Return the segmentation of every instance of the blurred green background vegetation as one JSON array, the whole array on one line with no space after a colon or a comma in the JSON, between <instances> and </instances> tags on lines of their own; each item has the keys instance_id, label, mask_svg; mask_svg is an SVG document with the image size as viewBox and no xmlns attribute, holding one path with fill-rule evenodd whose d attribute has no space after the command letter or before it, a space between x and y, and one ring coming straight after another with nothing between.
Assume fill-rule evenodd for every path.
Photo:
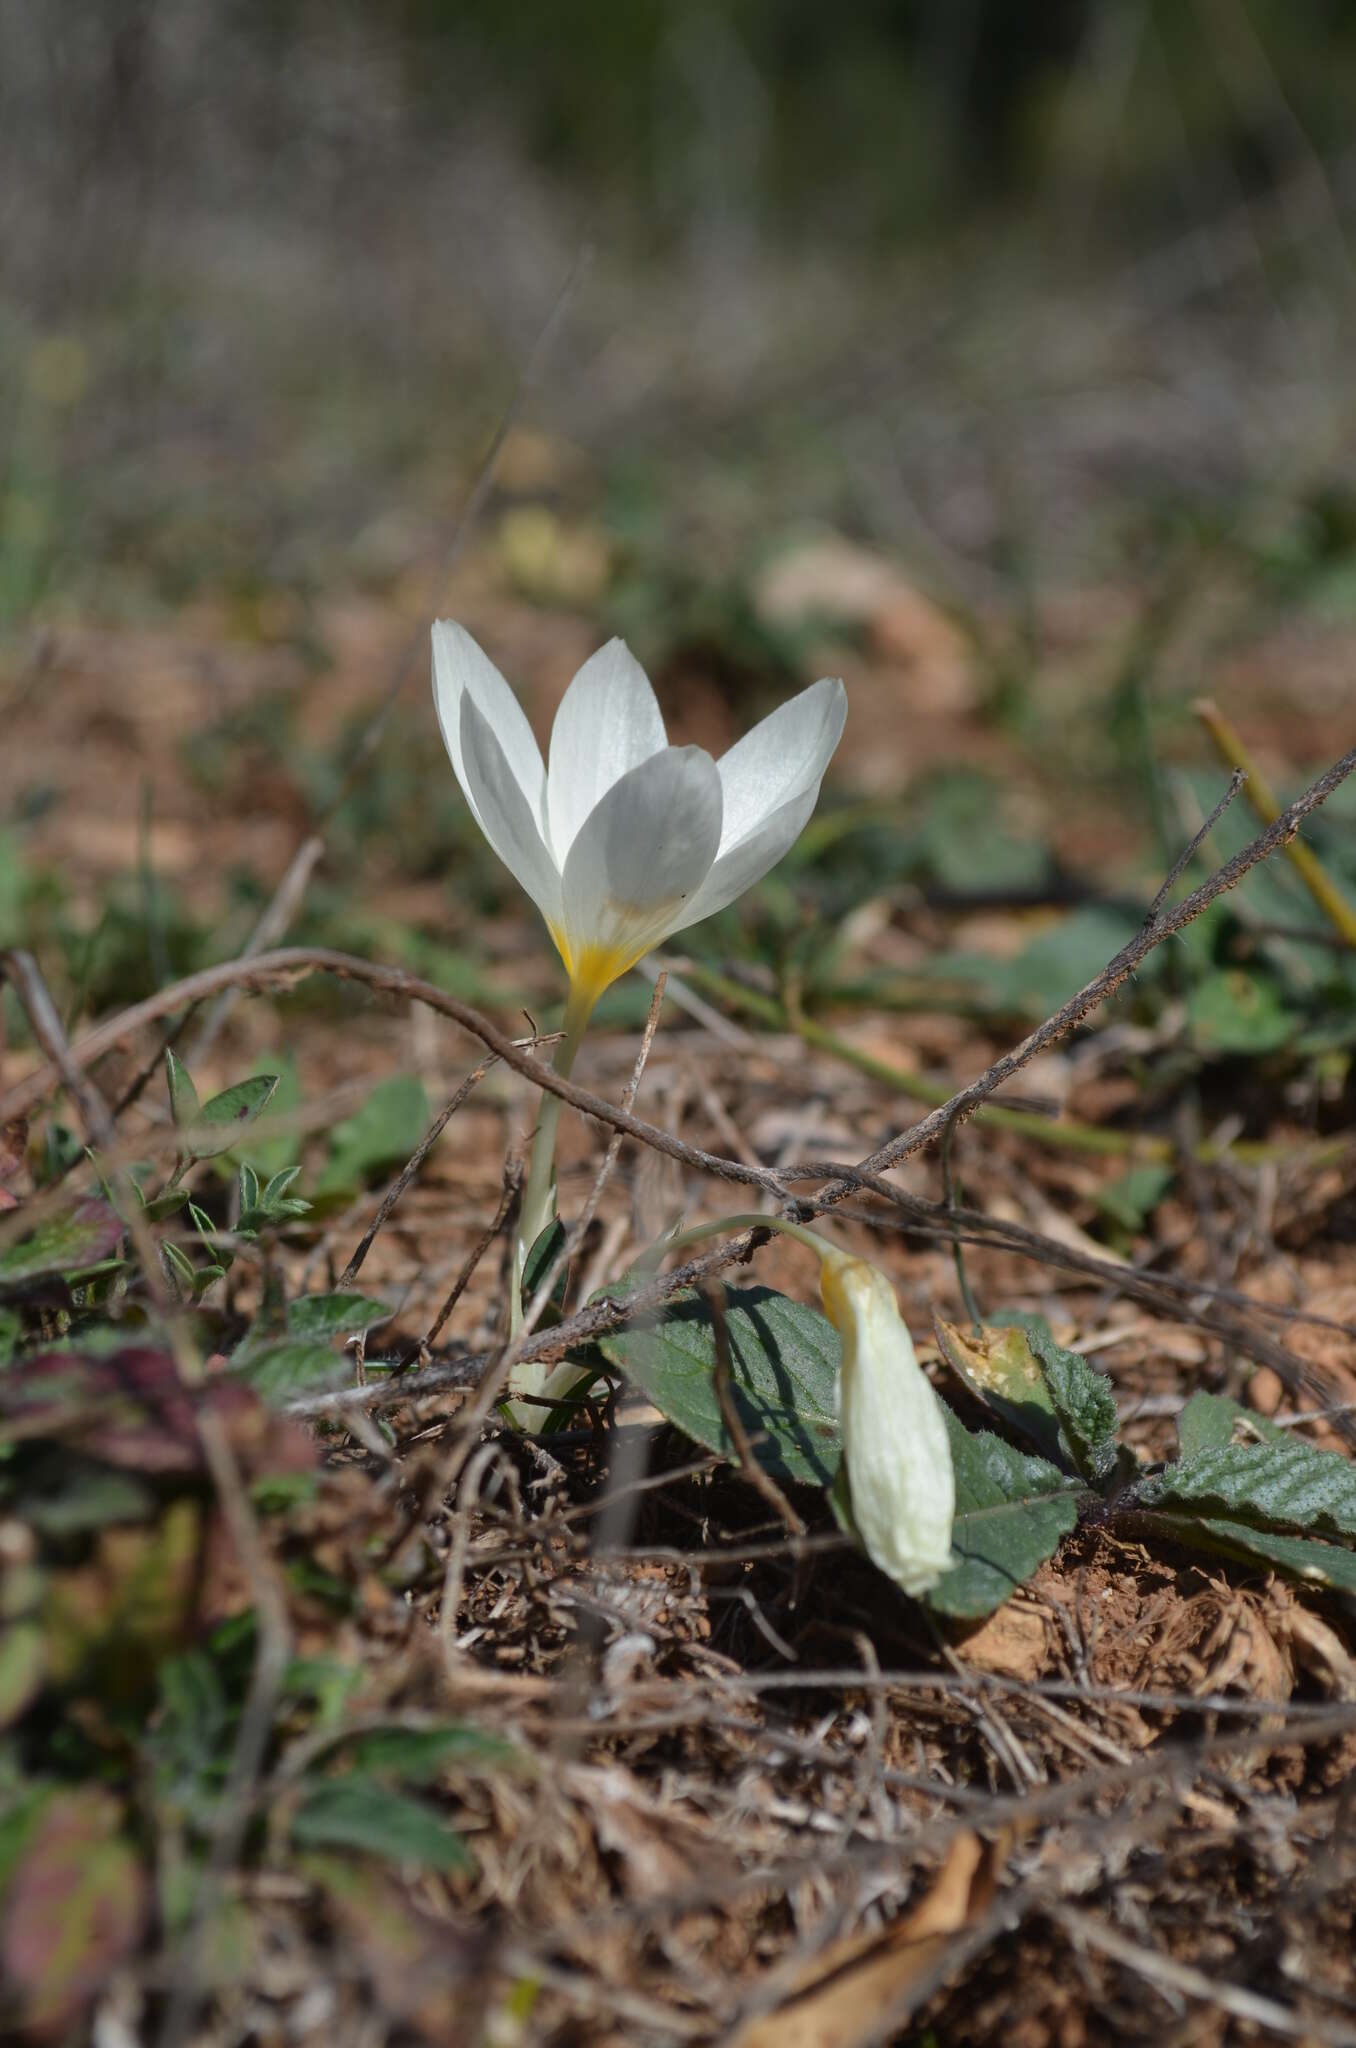
<instances>
[{"instance_id":1,"label":"blurred green background vegetation","mask_svg":"<svg viewBox=\"0 0 1356 2048\"><path fill-rule=\"evenodd\" d=\"M604 518L705 569L791 520L826 520L915 556L951 554L1007 581L1105 568L1107 527L1132 558L1165 518L1287 496L1309 550L1349 546L1355 526L1342 402L1353 275L1348 227L1356 16L1341 0L863 0L834 10L802 0L380 0L35 0L0 19L0 619L20 621L62 596L100 608L399 573L427 544L424 516L446 516L585 245L594 257L532 414L599 464Z\"/></svg>"}]
</instances>

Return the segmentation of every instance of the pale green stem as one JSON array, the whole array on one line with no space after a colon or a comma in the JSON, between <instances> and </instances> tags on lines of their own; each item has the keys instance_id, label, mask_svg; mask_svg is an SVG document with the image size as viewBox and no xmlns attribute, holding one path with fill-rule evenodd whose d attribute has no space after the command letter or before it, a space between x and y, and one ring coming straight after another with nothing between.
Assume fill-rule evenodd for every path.
<instances>
[{"instance_id":1,"label":"pale green stem","mask_svg":"<svg viewBox=\"0 0 1356 2048\"><path fill-rule=\"evenodd\" d=\"M532 1144L527 1179L521 1205L514 1255L510 1304L510 1335L516 1334L522 1323L521 1279L531 1245L553 1219L555 1204L555 1147L562 1103L560 1096L544 1091ZM556 1046L553 1067L562 1078L568 1078L594 1006L594 996L572 986L566 1005L563 1034Z\"/></svg>"},{"instance_id":2,"label":"pale green stem","mask_svg":"<svg viewBox=\"0 0 1356 2048\"><path fill-rule=\"evenodd\" d=\"M670 1252L711 1237L741 1230L757 1228L770 1230L792 1237L814 1252L822 1261L835 1254L835 1248L826 1239L802 1225L768 1214L741 1213L722 1217L712 1222L693 1226L651 1248L653 1254L666 1255Z\"/></svg>"}]
</instances>

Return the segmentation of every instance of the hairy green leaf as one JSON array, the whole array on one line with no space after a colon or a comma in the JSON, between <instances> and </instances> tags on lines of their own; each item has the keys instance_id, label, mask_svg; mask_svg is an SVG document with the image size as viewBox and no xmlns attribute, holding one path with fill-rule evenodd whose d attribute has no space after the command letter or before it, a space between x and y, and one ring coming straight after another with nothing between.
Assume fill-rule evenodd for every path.
<instances>
[{"instance_id":1,"label":"hairy green leaf","mask_svg":"<svg viewBox=\"0 0 1356 2048\"><path fill-rule=\"evenodd\" d=\"M841 1355L838 1335L824 1316L765 1287L728 1290L726 1319L733 1399L760 1465L778 1477L827 1486L838 1468L841 1447L836 1408L836 1381ZM663 1414L689 1437L728 1458L737 1456L715 1389L716 1340L708 1304L697 1294L683 1293L668 1301L655 1315L598 1340L603 1356L645 1391Z\"/></svg>"},{"instance_id":2,"label":"hairy green leaf","mask_svg":"<svg viewBox=\"0 0 1356 2048\"><path fill-rule=\"evenodd\" d=\"M1145 1481L1138 1497L1147 1506L1168 1505L1213 1511L1270 1527L1298 1529L1341 1537L1356 1537L1356 1464L1341 1454L1292 1439L1230 1444L1200 1450L1170 1466L1161 1475Z\"/></svg>"},{"instance_id":3,"label":"hairy green leaf","mask_svg":"<svg viewBox=\"0 0 1356 2048\"><path fill-rule=\"evenodd\" d=\"M1098 1208L1128 1231L1140 1231L1176 1178L1176 1168L1170 1164L1147 1162L1131 1167L1126 1173L1099 1190L1096 1196Z\"/></svg>"},{"instance_id":4,"label":"hairy green leaf","mask_svg":"<svg viewBox=\"0 0 1356 2048\"><path fill-rule=\"evenodd\" d=\"M1027 1339L1040 1366L1062 1433L1062 1442L1080 1476L1097 1485L1108 1479L1116 1466L1118 1449L1118 1422L1114 1396L1107 1381L1091 1369L1080 1355L1057 1345L1046 1332L1032 1328Z\"/></svg>"},{"instance_id":5,"label":"hairy green leaf","mask_svg":"<svg viewBox=\"0 0 1356 2048\"><path fill-rule=\"evenodd\" d=\"M1236 1441L1289 1441L1290 1433L1256 1412L1225 1396L1199 1391L1188 1400L1179 1417L1177 1426L1180 1458L1186 1460L1205 1450L1221 1449Z\"/></svg>"},{"instance_id":6,"label":"hairy green leaf","mask_svg":"<svg viewBox=\"0 0 1356 2048\"><path fill-rule=\"evenodd\" d=\"M1134 1519L1136 1529L1145 1528L1190 1549L1205 1549L1237 1560L1279 1571L1288 1578L1356 1596L1356 1550L1263 1528L1234 1520L1196 1513L1152 1511Z\"/></svg>"},{"instance_id":7,"label":"hairy green leaf","mask_svg":"<svg viewBox=\"0 0 1356 2048\"><path fill-rule=\"evenodd\" d=\"M971 1435L943 1403L955 1470L956 1510L952 1544L958 1560L926 1597L929 1605L939 1613L971 1619L985 1615L1007 1600L1076 1524L1078 1490L1063 1472L1043 1459L1022 1453L987 1431Z\"/></svg>"},{"instance_id":8,"label":"hairy green leaf","mask_svg":"<svg viewBox=\"0 0 1356 2048\"><path fill-rule=\"evenodd\" d=\"M1293 1037L1299 1025L1298 1015L1286 1006L1280 986L1268 976L1233 968L1207 974L1196 986L1188 999L1187 1012L1194 1038L1201 1047L1212 1052L1256 1055L1277 1049Z\"/></svg>"}]
</instances>

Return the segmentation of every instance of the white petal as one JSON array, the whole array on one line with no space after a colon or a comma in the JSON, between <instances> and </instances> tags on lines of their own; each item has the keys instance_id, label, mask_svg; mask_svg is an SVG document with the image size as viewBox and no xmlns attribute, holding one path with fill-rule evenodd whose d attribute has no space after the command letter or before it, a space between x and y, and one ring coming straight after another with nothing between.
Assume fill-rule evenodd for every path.
<instances>
[{"instance_id":1,"label":"white petal","mask_svg":"<svg viewBox=\"0 0 1356 2048\"><path fill-rule=\"evenodd\" d=\"M645 672L620 639L613 639L587 660L574 677L558 709L551 735L547 789L547 818L553 851L562 866L576 835L603 795L625 774L666 747L666 734L662 715Z\"/></svg>"},{"instance_id":2,"label":"white petal","mask_svg":"<svg viewBox=\"0 0 1356 2048\"><path fill-rule=\"evenodd\" d=\"M718 761L724 805L720 854L725 854L791 801L810 791L817 795L819 784L840 738L846 717L847 697L842 681L825 677L768 715Z\"/></svg>"},{"instance_id":3,"label":"white petal","mask_svg":"<svg viewBox=\"0 0 1356 2048\"><path fill-rule=\"evenodd\" d=\"M437 621L432 629L434 701L442 736L462 789L483 831L486 827L465 772L461 722L461 703L469 696L493 729L505 759L535 818L541 819L544 803L545 774L540 751L522 706L502 675L467 631L454 621Z\"/></svg>"},{"instance_id":4,"label":"white petal","mask_svg":"<svg viewBox=\"0 0 1356 2048\"><path fill-rule=\"evenodd\" d=\"M853 1522L872 1561L912 1596L928 1590L950 1566L955 1497L954 1475L948 1435L937 1396L917 1363L909 1332L899 1315L894 1291L885 1275L866 1262L838 1254L824 1261L821 1284L825 1307L843 1339L840 1397L843 1449Z\"/></svg>"},{"instance_id":5,"label":"white petal","mask_svg":"<svg viewBox=\"0 0 1356 2048\"><path fill-rule=\"evenodd\" d=\"M666 748L626 774L605 794L578 833L563 869L562 951L572 975L608 984L683 921L684 909L710 869L721 831L721 785L714 761L702 749Z\"/></svg>"},{"instance_id":6,"label":"white petal","mask_svg":"<svg viewBox=\"0 0 1356 2048\"><path fill-rule=\"evenodd\" d=\"M840 739L846 715L846 692L840 680L822 679L768 716L718 762L725 808L720 850L708 877L673 930L683 929L725 907L765 875L793 845L816 806L822 775ZM743 821L739 829L731 828L732 806L736 823Z\"/></svg>"},{"instance_id":7,"label":"white petal","mask_svg":"<svg viewBox=\"0 0 1356 2048\"><path fill-rule=\"evenodd\" d=\"M793 845L813 811L819 793L817 784L772 814L759 829L716 859L707 878L685 910L681 923L671 929L679 931L722 909L762 878Z\"/></svg>"},{"instance_id":8,"label":"white petal","mask_svg":"<svg viewBox=\"0 0 1356 2048\"><path fill-rule=\"evenodd\" d=\"M458 738L460 761L457 773L486 839L554 928L560 923L561 880L537 822L496 731L468 689L461 698Z\"/></svg>"}]
</instances>

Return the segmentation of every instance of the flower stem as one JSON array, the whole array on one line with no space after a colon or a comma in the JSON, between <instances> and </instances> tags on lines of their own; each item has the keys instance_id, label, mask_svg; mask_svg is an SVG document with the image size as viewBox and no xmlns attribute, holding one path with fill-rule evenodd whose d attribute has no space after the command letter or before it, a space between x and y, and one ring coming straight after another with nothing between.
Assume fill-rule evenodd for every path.
<instances>
[{"instance_id":1,"label":"flower stem","mask_svg":"<svg viewBox=\"0 0 1356 2048\"><path fill-rule=\"evenodd\" d=\"M822 1261L834 1254L835 1248L823 1237L806 1227L773 1215L757 1213L741 1213L723 1216L708 1223L695 1225L661 1241L652 1250L665 1254L714 1236L747 1229L760 1228L790 1236L814 1252Z\"/></svg>"},{"instance_id":2,"label":"flower stem","mask_svg":"<svg viewBox=\"0 0 1356 2048\"><path fill-rule=\"evenodd\" d=\"M531 1149L527 1179L521 1205L514 1253L510 1303L510 1333L515 1335L522 1322L521 1282L526 1260L533 1243L553 1218L555 1190L554 1162L557 1132L562 1104L559 1096L544 1091ZM594 1005L594 996L572 985L565 1009L563 1034L556 1047L553 1063L556 1073L568 1078Z\"/></svg>"}]
</instances>

